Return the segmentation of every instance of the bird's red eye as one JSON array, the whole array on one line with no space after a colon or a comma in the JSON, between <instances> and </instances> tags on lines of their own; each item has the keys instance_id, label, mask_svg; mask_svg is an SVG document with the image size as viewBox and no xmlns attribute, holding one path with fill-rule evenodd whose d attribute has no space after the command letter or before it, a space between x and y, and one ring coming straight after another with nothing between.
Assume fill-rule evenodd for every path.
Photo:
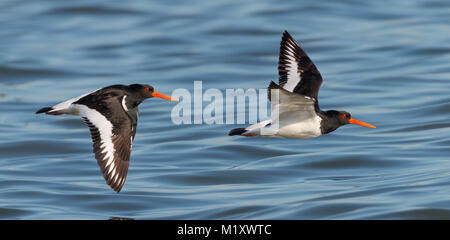
<instances>
[{"instance_id":1,"label":"bird's red eye","mask_svg":"<svg viewBox=\"0 0 450 240\"><path fill-rule=\"evenodd\" d=\"M348 116L346 114L342 114L342 118L346 118Z\"/></svg>"},{"instance_id":2,"label":"bird's red eye","mask_svg":"<svg viewBox=\"0 0 450 240\"><path fill-rule=\"evenodd\" d=\"M144 89L147 93L149 90L148 86L147 88Z\"/></svg>"}]
</instances>

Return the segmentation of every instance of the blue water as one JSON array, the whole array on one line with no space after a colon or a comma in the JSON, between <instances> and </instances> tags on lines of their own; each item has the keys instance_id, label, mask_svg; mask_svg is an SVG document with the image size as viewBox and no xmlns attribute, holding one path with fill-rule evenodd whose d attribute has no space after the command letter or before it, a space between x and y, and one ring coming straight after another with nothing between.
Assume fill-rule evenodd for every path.
<instances>
[{"instance_id":1,"label":"blue water","mask_svg":"<svg viewBox=\"0 0 450 240\"><path fill-rule=\"evenodd\" d=\"M13 1L0 1L0 173L0 219L108 219L114 217L141 219L450 219L450 26L449 1L256 1L162 1L158 3L142 1ZM306 140L228 137L228 130L246 125L173 125L170 116L174 103L155 99L146 100L140 107L140 117L127 180L121 192L117 194L106 185L94 158L88 129L78 117L35 115L36 110L108 85L117 84L148 83L161 93L170 94L174 89L183 88L193 91L193 80L203 80L203 89L266 88L271 80L277 80L277 64L280 38L285 28L298 41L318 67L324 80L319 96L321 109L348 110L355 118L376 125L376 129L353 126L345 126L328 135Z\"/></svg>"}]
</instances>

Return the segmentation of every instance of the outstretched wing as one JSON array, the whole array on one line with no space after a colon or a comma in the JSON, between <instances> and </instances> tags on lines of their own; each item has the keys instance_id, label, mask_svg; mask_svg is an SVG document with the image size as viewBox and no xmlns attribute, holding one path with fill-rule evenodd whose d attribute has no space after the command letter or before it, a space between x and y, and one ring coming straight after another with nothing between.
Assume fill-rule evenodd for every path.
<instances>
[{"instance_id":1,"label":"outstretched wing","mask_svg":"<svg viewBox=\"0 0 450 240\"><path fill-rule=\"evenodd\" d=\"M284 31L280 45L280 49L278 69L279 73L279 85L287 91L296 93L313 98L317 100L319 91L322 81L322 77L314 64L298 44L290 35L287 31Z\"/></svg>"},{"instance_id":2,"label":"outstretched wing","mask_svg":"<svg viewBox=\"0 0 450 240\"><path fill-rule=\"evenodd\" d=\"M135 127L133 127L132 121L122 107L121 102L122 96L108 98L98 98L95 105L89 106L83 104L83 100L76 102L78 111L88 126L90 130L93 143L93 148L96 158L107 184L116 191L119 192L124 184L127 174L129 163L132 144L135 132Z\"/></svg>"},{"instance_id":3,"label":"outstretched wing","mask_svg":"<svg viewBox=\"0 0 450 240\"><path fill-rule=\"evenodd\" d=\"M283 126L303 121L310 119L315 118L317 115L315 111L315 104L316 100L310 97L290 92L282 88L273 82L270 83L269 90L269 98L271 98L272 105L271 112L271 116L272 124L280 124L280 128ZM272 98L279 98L275 99Z\"/></svg>"}]
</instances>

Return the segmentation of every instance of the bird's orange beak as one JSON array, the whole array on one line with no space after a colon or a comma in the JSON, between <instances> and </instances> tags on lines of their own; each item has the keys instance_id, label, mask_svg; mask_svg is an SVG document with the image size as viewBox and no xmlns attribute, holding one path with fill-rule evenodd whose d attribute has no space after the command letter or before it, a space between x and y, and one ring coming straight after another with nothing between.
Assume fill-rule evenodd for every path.
<instances>
[{"instance_id":1,"label":"bird's orange beak","mask_svg":"<svg viewBox=\"0 0 450 240\"><path fill-rule=\"evenodd\" d=\"M173 98L172 98L163 94L157 92L153 92L152 95L154 97L156 97L166 99L172 101L177 101L177 102L180 100Z\"/></svg>"},{"instance_id":2,"label":"bird's orange beak","mask_svg":"<svg viewBox=\"0 0 450 240\"><path fill-rule=\"evenodd\" d=\"M354 124L366 127L372 128L376 128L375 126L361 121L357 120L353 118L350 118L349 122L350 124Z\"/></svg>"}]
</instances>

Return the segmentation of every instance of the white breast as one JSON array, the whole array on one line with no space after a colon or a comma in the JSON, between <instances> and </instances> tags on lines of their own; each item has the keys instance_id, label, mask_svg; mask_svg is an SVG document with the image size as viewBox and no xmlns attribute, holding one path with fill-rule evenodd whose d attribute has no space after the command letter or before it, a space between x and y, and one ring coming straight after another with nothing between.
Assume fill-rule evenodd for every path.
<instances>
[{"instance_id":1,"label":"white breast","mask_svg":"<svg viewBox=\"0 0 450 240\"><path fill-rule=\"evenodd\" d=\"M322 119L318 116L314 117L316 118L311 118L305 119L299 122L291 123L286 125L281 122L280 127L278 131L275 136L279 137L292 138L302 138L300 139L308 138L312 138L320 136L322 133L320 128L320 124Z\"/></svg>"}]
</instances>

